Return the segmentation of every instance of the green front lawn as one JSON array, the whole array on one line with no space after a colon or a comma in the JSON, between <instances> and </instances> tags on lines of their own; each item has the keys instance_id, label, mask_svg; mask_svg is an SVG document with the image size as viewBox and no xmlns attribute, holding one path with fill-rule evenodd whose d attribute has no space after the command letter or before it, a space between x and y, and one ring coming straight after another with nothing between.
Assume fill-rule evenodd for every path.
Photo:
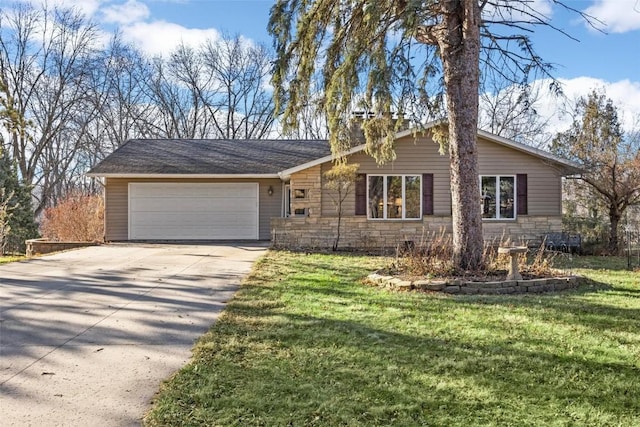
<instances>
[{"instance_id":1,"label":"green front lawn","mask_svg":"<svg viewBox=\"0 0 640 427\"><path fill-rule=\"evenodd\" d=\"M575 291L546 295L453 297L440 294L396 293L362 285L359 279L381 266L381 258L334 255L313 255L273 251L256 264L253 272L213 328L197 344L193 361L164 385L145 421L147 425L324 426L453 425L640 426L640 274L621 270L601 270L600 264L581 271L597 282ZM573 268L599 259L570 259Z\"/></svg>"}]
</instances>

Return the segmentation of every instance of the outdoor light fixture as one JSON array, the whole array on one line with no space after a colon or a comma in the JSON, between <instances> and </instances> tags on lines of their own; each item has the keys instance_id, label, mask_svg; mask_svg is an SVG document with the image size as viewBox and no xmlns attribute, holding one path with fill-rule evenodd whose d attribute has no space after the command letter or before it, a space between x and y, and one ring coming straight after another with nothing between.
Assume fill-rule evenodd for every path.
<instances>
[{"instance_id":1,"label":"outdoor light fixture","mask_svg":"<svg viewBox=\"0 0 640 427\"><path fill-rule=\"evenodd\" d=\"M268 189L268 195L271 196L273 195L274 191L273 186L269 186Z\"/></svg>"}]
</instances>

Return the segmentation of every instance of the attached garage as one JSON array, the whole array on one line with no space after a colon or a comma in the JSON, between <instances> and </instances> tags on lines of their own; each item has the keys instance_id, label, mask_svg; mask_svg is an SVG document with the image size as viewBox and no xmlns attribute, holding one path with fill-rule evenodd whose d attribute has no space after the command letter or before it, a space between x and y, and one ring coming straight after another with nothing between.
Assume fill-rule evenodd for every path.
<instances>
[{"instance_id":1,"label":"attached garage","mask_svg":"<svg viewBox=\"0 0 640 427\"><path fill-rule=\"evenodd\" d=\"M271 220L284 215L284 187L287 177L281 175L282 171L331 155L330 148L326 140L224 140L199 139L133 139L126 142L92 169L87 175L101 179L104 189L105 211L105 242L115 242L133 240L151 241L194 240L268 240L272 238Z\"/></svg>"},{"instance_id":2,"label":"attached garage","mask_svg":"<svg viewBox=\"0 0 640 427\"><path fill-rule=\"evenodd\" d=\"M129 240L259 240L259 208L258 183L129 183Z\"/></svg>"}]
</instances>

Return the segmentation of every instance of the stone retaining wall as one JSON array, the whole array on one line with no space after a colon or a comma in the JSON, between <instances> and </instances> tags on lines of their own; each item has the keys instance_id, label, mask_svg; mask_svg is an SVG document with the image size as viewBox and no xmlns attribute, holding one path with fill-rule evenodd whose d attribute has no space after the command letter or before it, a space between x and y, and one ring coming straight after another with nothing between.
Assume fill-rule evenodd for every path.
<instances>
[{"instance_id":1,"label":"stone retaining wall","mask_svg":"<svg viewBox=\"0 0 640 427\"><path fill-rule=\"evenodd\" d=\"M351 216L342 218L340 248L359 248L363 249L394 248L410 240L416 244L442 233L451 234L451 216L426 216L421 220L412 221L384 220L370 220L363 216ZM298 248L330 248L335 238L337 227L337 217L316 216L312 215L305 217L271 218L271 242L275 247ZM541 236L551 231L562 229L561 219L556 217L538 216L520 216L517 221L496 222L492 221L483 223L483 230L486 241L499 241L508 236L513 243L540 246Z\"/></svg>"},{"instance_id":2,"label":"stone retaining wall","mask_svg":"<svg viewBox=\"0 0 640 427\"><path fill-rule=\"evenodd\" d=\"M405 280L395 277L373 273L367 277L367 281L374 285L391 289L408 291L410 290L442 292L452 294L512 294L535 293L558 291L575 288L580 285L580 276L569 276L553 278L543 278L537 279L487 282L467 281L457 279L453 280Z\"/></svg>"},{"instance_id":3,"label":"stone retaining wall","mask_svg":"<svg viewBox=\"0 0 640 427\"><path fill-rule=\"evenodd\" d=\"M90 246L96 246L101 244L98 242L74 242L52 241L45 239L32 239L26 241L26 256L29 257L36 255L62 251L67 250Z\"/></svg>"}]
</instances>

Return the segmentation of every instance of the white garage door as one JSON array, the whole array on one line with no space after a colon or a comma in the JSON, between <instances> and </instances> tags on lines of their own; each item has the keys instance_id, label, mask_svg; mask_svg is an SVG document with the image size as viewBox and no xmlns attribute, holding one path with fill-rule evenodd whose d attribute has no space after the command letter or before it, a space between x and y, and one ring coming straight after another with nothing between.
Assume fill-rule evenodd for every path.
<instances>
[{"instance_id":1,"label":"white garage door","mask_svg":"<svg viewBox=\"0 0 640 427\"><path fill-rule=\"evenodd\" d=\"M130 183L129 188L129 240L213 240L258 239L258 183Z\"/></svg>"}]
</instances>

